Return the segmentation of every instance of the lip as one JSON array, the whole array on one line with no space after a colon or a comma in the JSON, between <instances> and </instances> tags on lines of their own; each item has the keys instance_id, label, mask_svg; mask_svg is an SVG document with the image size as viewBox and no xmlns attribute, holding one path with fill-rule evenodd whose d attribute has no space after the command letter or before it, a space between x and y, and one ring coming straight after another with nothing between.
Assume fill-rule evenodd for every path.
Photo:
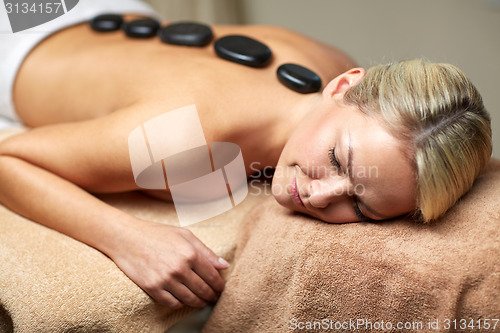
<instances>
[{"instance_id":1,"label":"lip","mask_svg":"<svg viewBox=\"0 0 500 333\"><path fill-rule=\"evenodd\" d=\"M296 175L295 174L291 182L290 190L290 194L293 201L297 206L301 207L305 207L305 206L301 199L297 189Z\"/></svg>"}]
</instances>

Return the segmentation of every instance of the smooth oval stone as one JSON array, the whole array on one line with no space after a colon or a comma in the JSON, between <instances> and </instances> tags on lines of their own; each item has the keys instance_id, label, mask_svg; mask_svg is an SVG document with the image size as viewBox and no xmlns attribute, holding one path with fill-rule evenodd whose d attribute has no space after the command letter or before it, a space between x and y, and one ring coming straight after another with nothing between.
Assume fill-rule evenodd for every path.
<instances>
[{"instance_id":1,"label":"smooth oval stone","mask_svg":"<svg viewBox=\"0 0 500 333\"><path fill-rule=\"evenodd\" d=\"M245 36L237 35L230 35L221 38L216 41L214 45L215 51L218 56L222 58L233 62L252 67L264 67L269 61L271 59L272 53L268 46L254 39Z\"/></svg>"},{"instance_id":2,"label":"smooth oval stone","mask_svg":"<svg viewBox=\"0 0 500 333\"><path fill-rule=\"evenodd\" d=\"M277 71L277 75L280 82L284 85L290 89L303 94L318 92L321 88L322 84L321 79L316 73L302 66L296 64L288 63L280 66Z\"/></svg>"},{"instance_id":3,"label":"smooth oval stone","mask_svg":"<svg viewBox=\"0 0 500 333\"><path fill-rule=\"evenodd\" d=\"M95 17L90 21L90 25L93 30L99 32L110 32L114 31L119 30L123 22L123 18L121 15L113 14L103 14Z\"/></svg>"},{"instance_id":4,"label":"smooth oval stone","mask_svg":"<svg viewBox=\"0 0 500 333\"><path fill-rule=\"evenodd\" d=\"M164 43L187 46L195 46L199 47L204 46L210 43L213 37L213 32L209 26L203 24L192 22L181 22L177 23L171 24L162 28L159 33L160 38Z\"/></svg>"},{"instance_id":5,"label":"smooth oval stone","mask_svg":"<svg viewBox=\"0 0 500 333\"><path fill-rule=\"evenodd\" d=\"M142 19L138 19L127 22L123 25L123 29L125 33L128 37L135 38L150 38L156 36L157 33L160 27L160 23L156 20L151 18L144 18Z\"/></svg>"}]
</instances>

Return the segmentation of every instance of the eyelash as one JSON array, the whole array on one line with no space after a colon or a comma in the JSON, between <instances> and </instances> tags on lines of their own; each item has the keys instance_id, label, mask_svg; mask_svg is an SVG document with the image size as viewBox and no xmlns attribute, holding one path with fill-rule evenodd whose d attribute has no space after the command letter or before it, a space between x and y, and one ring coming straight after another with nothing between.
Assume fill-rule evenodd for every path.
<instances>
[{"instance_id":1,"label":"eyelash","mask_svg":"<svg viewBox=\"0 0 500 333\"><path fill-rule=\"evenodd\" d=\"M368 221L368 218L362 213L360 209L357 201L355 200L354 199L354 203L353 207L356 215L361 221L361 222L365 222Z\"/></svg>"},{"instance_id":2,"label":"eyelash","mask_svg":"<svg viewBox=\"0 0 500 333\"><path fill-rule=\"evenodd\" d=\"M331 164L335 167L339 169L341 169L341 168L340 164L335 156L335 148L333 147L329 149L328 154L329 159Z\"/></svg>"},{"instance_id":3,"label":"eyelash","mask_svg":"<svg viewBox=\"0 0 500 333\"><path fill-rule=\"evenodd\" d=\"M329 149L328 154L329 159L331 164L335 167L339 169L341 169L341 165L340 164L335 156L335 147L333 147ZM362 213L356 200L354 200L354 206L353 204L354 211L357 217L363 222L368 221L368 218Z\"/></svg>"}]
</instances>

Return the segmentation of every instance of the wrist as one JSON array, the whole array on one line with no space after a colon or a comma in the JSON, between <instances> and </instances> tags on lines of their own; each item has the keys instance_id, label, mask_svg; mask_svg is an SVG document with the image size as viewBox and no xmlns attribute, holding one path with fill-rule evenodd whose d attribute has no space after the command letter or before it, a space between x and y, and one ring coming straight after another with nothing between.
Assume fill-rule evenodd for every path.
<instances>
[{"instance_id":1,"label":"wrist","mask_svg":"<svg viewBox=\"0 0 500 333\"><path fill-rule=\"evenodd\" d=\"M121 212L120 216L116 216L108 223L106 223L106 228L103 229L98 237L96 237L97 244L96 248L111 258L113 258L121 253L125 250L131 250L132 245L141 241L140 237L142 236L141 230L151 223L140 219L134 216Z\"/></svg>"}]
</instances>

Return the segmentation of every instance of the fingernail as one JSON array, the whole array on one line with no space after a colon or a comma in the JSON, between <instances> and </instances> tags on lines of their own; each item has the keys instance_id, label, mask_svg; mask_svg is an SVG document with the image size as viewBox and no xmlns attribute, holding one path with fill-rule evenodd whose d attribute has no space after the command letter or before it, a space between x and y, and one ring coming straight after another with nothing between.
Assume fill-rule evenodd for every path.
<instances>
[{"instance_id":1,"label":"fingernail","mask_svg":"<svg viewBox=\"0 0 500 333\"><path fill-rule=\"evenodd\" d=\"M230 265L226 260L221 257L219 257L218 261L222 264L226 266L230 266Z\"/></svg>"}]
</instances>

